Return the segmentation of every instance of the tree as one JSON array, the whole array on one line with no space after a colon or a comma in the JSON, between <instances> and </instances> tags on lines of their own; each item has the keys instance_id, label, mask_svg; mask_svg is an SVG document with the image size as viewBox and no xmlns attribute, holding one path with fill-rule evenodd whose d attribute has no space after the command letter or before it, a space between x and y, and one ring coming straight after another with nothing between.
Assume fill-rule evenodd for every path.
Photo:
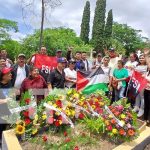
<instances>
[{"instance_id":1,"label":"tree","mask_svg":"<svg viewBox=\"0 0 150 150\"><path fill-rule=\"evenodd\" d=\"M87 1L85 6L84 9L82 20L81 26L81 30L80 37L85 43L86 44L90 43L89 42L89 38L90 26L90 3L91 2Z\"/></svg>"},{"instance_id":2,"label":"tree","mask_svg":"<svg viewBox=\"0 0 150 150\"><path fill-rule=\"evenodd\" d=\"M143 31L139 30L136 30L132 28L126 24L120 24L115 22L113 26L113 39L115 39L124 45L125 50L126 48L126 53L127 55L132 52L133 52L138 49L142 49L143 48L145 44L143 39L145 38L143 37L142 37L140 33Z\"/></svg>"},{"instance_id":3,"label":"tree","mask_svg":"<svg viewBox=\"0 0 150 150\"><path fill-rule=\"evenodd\" d=\"M109 48L111 45L112 29L113 21L113 16L112 9L108 12L107 21L105 27L105 42L106 48Z\"/></svg>"},{"instance_id":4,"label":"tree","mask_svg":"<svg viewBox=\"0 0 150 150\"><path fill-rule=\"evenodd\" d=\"M105 20L106 4L106 0L97 0L96 4L95 13L93 24L92 37L92 42L95 48L95 49L97 52L103 49L104 39L104 34Z\"/></svg>"},{"instance_id":5,"label":"tree","mask_svg":"<svg viewBox=\"0 0 150 150\"><path fill-rule=\"evenodd\" d=\"M17 22L5 19L0 19L0 41L2 44L2 41L10 39L10 36L8 32L9 31L14 30L12 31L18 32L18 27Z\"/></svg>"}]
</instances>

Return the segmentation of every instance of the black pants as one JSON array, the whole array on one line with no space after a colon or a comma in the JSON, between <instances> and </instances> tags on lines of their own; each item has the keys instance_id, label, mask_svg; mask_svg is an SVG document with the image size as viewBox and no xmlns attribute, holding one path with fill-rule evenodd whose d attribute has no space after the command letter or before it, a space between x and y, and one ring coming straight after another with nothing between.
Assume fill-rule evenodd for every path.
<instances>
[{"instance_id":1,"label":"black pants","mask_svg":"<svg viewBox=\"0 0 150 150\"><path fill-rule=\"evenodd\" d=\"M145 90L144 93L144 119L147 120L148 120L148 118L150 110L150 90Z\"/></svg>"}]
</instances>

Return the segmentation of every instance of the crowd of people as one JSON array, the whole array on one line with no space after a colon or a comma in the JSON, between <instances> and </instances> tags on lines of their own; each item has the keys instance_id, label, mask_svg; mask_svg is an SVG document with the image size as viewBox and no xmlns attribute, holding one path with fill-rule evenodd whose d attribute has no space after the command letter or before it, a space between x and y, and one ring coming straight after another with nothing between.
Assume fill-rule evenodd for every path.
<instances>
[{"instance_id":1,"label":"crowd of people","mask_svg":"<svg viewBox=\"0 0 150 150\"><path fill-rule=\"evenodd\" d=\"M82 52L78 51L73 54L73 47L69 47L67 53L66 57L62 57L62 51L57 49L56 53L57 63L57 67L48 74L43 73L43 71L34 66L35 60L35 55L32 55L28 60L25 54L18 54L17 61L13 63L7 56L7 50L1 50L0 55L0 109L6 105L7 101L8 93L8 89L13 87L17 89L18 93L15 100L19 101L21 97L21 94L30 89L46 89L50 90L56 88L76 88L77 78L77 70L84 71L90 71L91 72L96 69L101 67L105 74L107 78L107 83L109 91L105 95L109 96L111 92L111 98L112 102L117 101L122 98L126 97L127 90L129 78L131 77L134 70L140 72L150 83L150 68L146 62L146 58L150 55L142 53L138 56L134 53L130 53L129 58L121 56L117 54L115 49L113 48L108 49L104 54L98 53L94 58L90 58L86 52ZM141 118L144 114L144 119L148 122L148 116L150 109L150 84L148 83L147 87L140 92L135 99L130 101L133 107L133 111L137 112L137 116ZM38 53L42 55L48 55L46 47L42 47ZM42 93L37 96L37 104L44 98L46 92ZM5 126L0 128L1 132L4 130Z\"/></svg>"}]
</instances>

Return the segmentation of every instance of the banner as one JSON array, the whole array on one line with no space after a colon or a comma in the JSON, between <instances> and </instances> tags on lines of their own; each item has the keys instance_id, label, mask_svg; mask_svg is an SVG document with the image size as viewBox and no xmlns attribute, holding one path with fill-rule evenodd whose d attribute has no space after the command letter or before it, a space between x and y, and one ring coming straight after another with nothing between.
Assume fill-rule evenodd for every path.
<instances>
[{"instance_id":1,"label":"banner","mask_svg":"<svg viewBox=\"0 0 150 150\"><path fill-rule=\"evenodd\" d=\"M55 57L45 55L37 54L35 55L35 59L34 66L35 66L41 70L43 72L47 74L49 74L51 70L52 70L57 67L57 58Z\"/></svg>"},{"instance_id":2,"label":"banner","mask_svg":"<svg viewBox=\"0 0 150 150\"><path fill-rule=\"evenodd\" d=\"M135 99L138 94L145 88L147 84L147 80L142 76L142 74L136 71L134 71L130 80L128 86L127 96L131 98L131 99Z\"/></svg>"}]
</instances>

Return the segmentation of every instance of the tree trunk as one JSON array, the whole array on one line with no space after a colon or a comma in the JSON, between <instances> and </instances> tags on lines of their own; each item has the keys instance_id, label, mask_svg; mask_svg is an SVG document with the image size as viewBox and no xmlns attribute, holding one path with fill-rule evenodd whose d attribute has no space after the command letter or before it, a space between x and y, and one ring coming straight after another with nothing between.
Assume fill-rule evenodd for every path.
<instances>
[{"instance_id":1,"label":"tree trunk","mask_svg":"<svg viewBox=\"0 0 150 150\"><path fill-rule=\"evenodd\" d=\"M41 29L40 38L40 42L39 49L41 49L43 38L43 32L44 20L45 8L44 4L44 0L42 0L42 13L41 17L42 15L41 22Z\"/></svg>"}]
</instances>

